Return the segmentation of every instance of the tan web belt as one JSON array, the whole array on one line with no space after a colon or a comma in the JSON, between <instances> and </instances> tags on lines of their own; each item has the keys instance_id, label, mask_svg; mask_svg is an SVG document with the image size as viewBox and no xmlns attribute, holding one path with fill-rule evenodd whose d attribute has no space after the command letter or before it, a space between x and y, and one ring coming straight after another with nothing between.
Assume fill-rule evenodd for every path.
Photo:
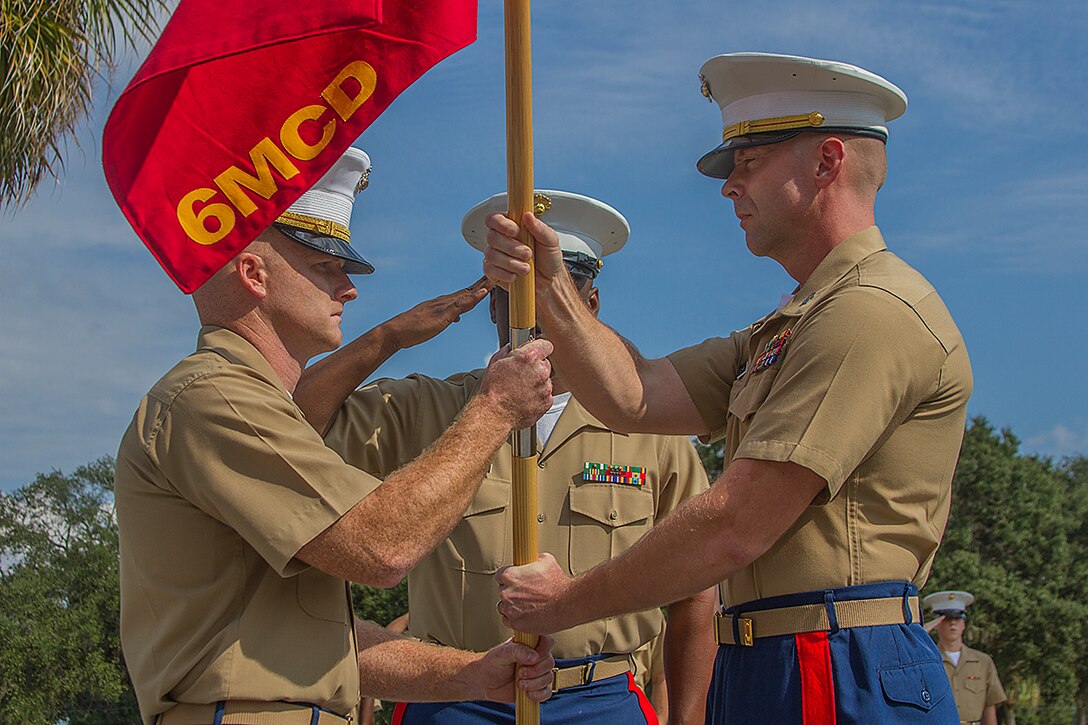
<instances>
[{"instance_id":1,"label":"tan web belt","mask_svg":"<svg viewBox=\"0 0 1088 725\"><path fill-rule=\"evenodd\" d=\"M828 631L832 629L825 603L819 603L768 610L745 612L740 615L716 613L714 617L714 628L717 643L727 645L753 646L754 639L817 631ZM903 597L883 598L832 602L839 629L859 627L908 623L904 614ZM909 597L909 606L913 623L921 621L918 597ZM739 635L739 642L734 635L734 619L737 624L736 631Z\"/></svg>"},{"instance_id":2,"label":"tan web belt","mask_svg":"<svg viewBox=\"0 0 1088 725\"><path fill-rule=\"evenodd\" d=\"M228 700L225 704L222 725L310 725L315 722L319 725L344 725L352 722L352 715L340 716L324 710L318 710L318 718L313 720L314 706L299 703ZM179 703L158 717L154 725L211 725L215 720L216 704L197 704Z\"/></svg>"},{"instance_id":3,"label":"tan web belt","mask_svg":"<svg viewBox=\"0 0 1088 725\"><path fill-rule=\"evenodd\" d=\"M560 668L553 668L553 674L552 693L557 692L561 690L576 686L585 685L632 671L633 667L631 655L614 655L600 660L570 667Z\"/></svg>"}]
</instances>

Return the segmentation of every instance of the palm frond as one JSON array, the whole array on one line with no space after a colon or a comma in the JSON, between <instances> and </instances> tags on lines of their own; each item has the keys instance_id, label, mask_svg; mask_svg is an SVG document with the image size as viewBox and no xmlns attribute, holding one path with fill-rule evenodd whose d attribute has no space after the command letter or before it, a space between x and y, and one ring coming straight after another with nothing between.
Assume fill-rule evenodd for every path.
<instances>
[{"instance_id":1,"label":"palm frond","mask_svg":"<svg viewBox=\"0 0 1088 725\"><path fill-rule=\"evenodd\" d=\"M0 207L17 207L29 200L38 184L47 176L58 177L63 169L65 146L74 139L73 131L90 109L94 80L110 77L120 53L155 35L168 0L0 0Z\"/></svg>"}]
</instances>

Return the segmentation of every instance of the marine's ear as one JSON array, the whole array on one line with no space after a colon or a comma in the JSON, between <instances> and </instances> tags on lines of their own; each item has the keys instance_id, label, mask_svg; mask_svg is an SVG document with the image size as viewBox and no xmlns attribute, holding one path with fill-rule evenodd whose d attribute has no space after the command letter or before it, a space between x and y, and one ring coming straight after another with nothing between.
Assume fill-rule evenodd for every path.
<instances>
[{"instance_id":1,"label":"marine's ear","mask_svg":"<svg viewBox=\"0 0 1088 725\"><path fill-rule=\"evenodd\" d=\"M244 289L252 295L260 299L266 299L269 290L268 283L269 272L266 260L259 255L249 251L242 251L232 262L235 274Z\"/></svg>"},{"instance_id":2,"label":"marine's ear","mask_svg":"<svg viewBox=\"0 0 1088 725\"><path fill-rule=\"evenodd\" d=\"M818 158L818 163L815 174L815 182L818 188L827 188L837 180L843 168L843 163L846 153L845 145L841 138L831 136L826 138L815 147Z\"/></svg>"},{"instance_id":3,"label":"marine's ear","mask_svg":"<svg viewBox=\"0 0 1088 725\"><path fill-rule=\"evenodd\" d=\"M598 288L592 285L585 298L586 303L589 309L596 318L599 314L600 306L601 306Z\"/></svg>"}]
</instances>

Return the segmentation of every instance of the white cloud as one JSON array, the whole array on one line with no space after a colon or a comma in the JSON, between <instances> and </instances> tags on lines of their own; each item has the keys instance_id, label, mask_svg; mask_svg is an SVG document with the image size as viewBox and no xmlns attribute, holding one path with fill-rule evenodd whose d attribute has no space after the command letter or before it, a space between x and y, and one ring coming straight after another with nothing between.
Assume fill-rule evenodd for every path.
<instances>
[{"instance_id":1,"label":"white cloud","mask_svg":"<svg viewBox=\"0 0 1088 725\"><path fill-rule=\"evenodd\" d=\"M1065 456L1082 455L1088 455L1088 422L1079 421L1075 423L1058 423L1048 430L1033 436L1029 436L1024 442L1024 447L1030 451L1058 458Z\"/></svg>"}]
</instances>

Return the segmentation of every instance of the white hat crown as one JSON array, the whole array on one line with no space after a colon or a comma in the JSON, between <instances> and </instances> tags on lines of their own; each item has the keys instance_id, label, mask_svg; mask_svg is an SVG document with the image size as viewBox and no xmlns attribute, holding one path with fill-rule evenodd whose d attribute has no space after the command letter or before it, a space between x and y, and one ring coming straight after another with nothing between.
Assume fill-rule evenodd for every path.
<instances>
[{"instance_id":1,"label":"white hat crown","mask_svg":"<svg viewBox=\"0 0 1088 725\"><path fill-rule=\"evenodd\" d=\"M771 133L783 134L779 141L807 129L863 134L886 140L888 134L886 124L904 113L908 104L905 93L891 82L865 69L841 62L788 55L746 52L715 56L704 63L700 70L702 93L720 105L723 129L721 145L704 156L699 163L700 172L714 177L727 178L732 169L732 150L775 141Z\"/></svg>"},{"instance_id":2,"label":"white hat crown","mask_svg":"<svg viewBox=\"0 0 1088 725\"><path fill-rule=\"evenodd\" d=\"M350 274L369 274L375 270L350 244L350 221L356 195L367 186L371 169L370 157L360 149L350 146L345 152L320 179L274 221L280 231L300 243L344 260L344 271Z\"/></svg>"},{"instance_id":3,"label":"white hat crown","mask_svg":"<svg viewBox=\"0 0 1088 725\"><path fill-rule=\"evenodd\" d=\"M320 222L327 222L337 229L348 231L356 193L366 187L371 169L370 157L363 151L355 147L349 147L343 156L308 190L299 197L284 213L283 217L290 218L294 215Z\"/></svg>"},{"instance_id":4,"label":"white hat crown","mask_svg":"<svg viewBox=\"0 0 1088 725\"><path fill-rule=\"evenodd\" d=\"M927 595L923 600L923 605L938 613L964 614L966 610L975 600L974 594L964 591L949 590L937 592Z\"/></svg>"},{"instance_id":5,"label":"white hat crown","mask_svg":"<svg viewBox=\"0 0 1088 725\"><path fill-rule=\"evenodd\" d=\"M563 252L584 253L597 260L620 250L627 243L630 233L630 225L621 213L609 205L591 197L561 190L539 189L535 193L538 198L546 198L545 208L538 216L556 231ZM465 214L462 223L462 235L469 244L480 251L487 250L485 218L494 213L508 212L507 193L499 193L479 202Z\"/></svg>"}]
</instances>

